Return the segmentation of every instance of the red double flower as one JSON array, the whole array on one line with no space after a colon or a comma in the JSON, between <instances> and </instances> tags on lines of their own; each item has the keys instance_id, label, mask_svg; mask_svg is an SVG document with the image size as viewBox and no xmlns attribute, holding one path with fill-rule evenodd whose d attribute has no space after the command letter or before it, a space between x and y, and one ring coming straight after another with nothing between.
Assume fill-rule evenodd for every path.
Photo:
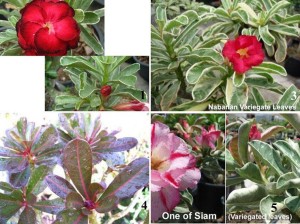
<instances>
[{"instance_id":1,"label":"red double flower","mask_svg":"<svg viewBox=\"0 0 300 224\"><path fill-rule=\"evenodd\" d=\"M78 24L73 17L75 14L74 9L69 6L65 1L53 0L34 0L27 4L21 11L21 17L16 26L19 44L25 51L25 55L38 55L57 56L66 55L67 51L78 46L80 31Z\"/></svg>"},{"instance_id":2,"label":"red double flower","mask_svg":"<svg viewBox=\"0 0 300 224\"><path fill-rule=\"evenodd\" d=\"M257 66L261 64L263 62L264 58L264 53L262 48L262 44L259 42L255 36L250 36L242 35L233 40L228 40L225 44L222 52L223 56L229 60L232 63L234 71L235 71L239 74L243 74L244 73L252 68L252 66Z\"/></svg>"}]
</instances>

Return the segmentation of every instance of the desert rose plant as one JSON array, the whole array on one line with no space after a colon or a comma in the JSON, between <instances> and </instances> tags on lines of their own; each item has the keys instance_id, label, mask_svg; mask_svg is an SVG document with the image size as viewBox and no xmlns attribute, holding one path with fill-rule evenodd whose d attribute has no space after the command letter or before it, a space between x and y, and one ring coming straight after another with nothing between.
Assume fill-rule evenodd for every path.
<instances>
[{"instance_id":1,"label":"desert rose plant","mask_svg":"<svg viewBox=\"0 0 300 224\"><path fill-rule=\"evenodd\" d=\"M101 129L101 123L99 118L92 119L90 115L76 114L60 115L60 124L37 127L31 122L27 122L25 118L21 119L14 128L7 130L6 135L0 148L0 167L9 173L9 182L0 182L0 223L5 223L12 218L19 219L18 223L41 223L41 214L54 217L53 223L102 223L102 219L118 220L132 211L124 208L142 206L145 201L137 202L141 200L147 200L142 191L149 184L149 160L143 157L133 158L129 161L124 156L120 159L119 153L124 150L128 151L137 145L137 139L130 137L118 139L114 136L117 132L108 133L105 129ZM39 196L47 187L53 192L50 200ZM59 176L53 173L54 164L61 166L65 173ZM101 165L105 168L100 179L97 171ZM106 181L106 176L110 176L110 182ZM121 212L118 206L122 206Z\"/></svg>"},{"instance_id":2,"label":"desert rose plant","mask_svg":"<svg viewBox=\"0 0 300 224\"><path fill-rule=\"evenodd\" d=\"M55 102L56 105L55 110L108 110L128 110L137 111L148 110L145 104L147 100L147 95L143 91L136 88L137 75L136 75L141 66L137 63L123 67L125 61L129 59L129 57L98 56L93 56L89 58L64 56L60 59L60 64L69 75L75 86L75 92L65 93L56 97Z\"/></svg>"},{"instance_id":3,"label":"desert rose plant","mask_svg":"<svg viewBox=\"0 0 300 224\"><path fill-rule=\"evenodd\" d=\"M173 133L171 133L168 126L159 122L152 123L151 138L151 220L156 221L161 217L164 212L171 213L180 202L182 197L185 197L180 193L188 188L194 188L200 179L200 170L196 166L196 158L191 154L187 145L184 141Z\"/></svg>"},{"instance_id":4,"label":"desert rose plant","mask_svg":"<svg viewBox=\"0 0 300 224\"><path fill-rule=\"evenodd\" d=\"M103 55L103 48L91 25L98 23L104 14L104 10L100 9L92 11L88 11L93 0L84 1L54 0L24 0L6 0L5 2L11 9L11 11L2 9L0 13L8 19L6 20L0 20L1 31L0 36L0 42L1 46L0 53L3 55L37 55L58 56L70 54L75 54L72 50L78 47L80 41L89 46L94 52L94 54Z\"/></svg>"},{"instance_id":5,"label":"desert rose plant","mask_svg":"<svg viewBox=\"0 0 300 224\"><path fill-rule=\"evenodd\" d=\"M151 29L152 45L152 92L155 110L188 110L192 111L207 110L257 110L257 106L262 110L299 110L299 90L293 85L285 87L276 81L276 75L287 76L286 70L279 63L285 60L287 49L286 37L299 37L299 15L288 15L287 10L290 2L282 1L257 0L253 1L235 0L222 0L222 5L217 8L206 5L199 6L198 9L188 10L172 19L168 18L164 4L158 5L156 9L156 24ZM277 95L278 101L274 102L267 96L270 91ZM266 59L266 55L275 59L270 61Z\"/></svg>"},{"instance_id":6,"label":"desert rose plant","mask_svg":"<svg viewBox=\"0 0 300 224\"><path fill-rule=\"evenodd\" d=\"M299 172L300 152L298 140L287 138L278 140L273 136L285 130L285 126L272 126L264 130L253 120L244 120L228 124L227 144L226 155L226 168L228 175L225 183L229 186L233 186L242 183L245 179L253 183L247 187L243 187L232 191L227 198L226 207L228 213L232 213L244 211L260 211L264 216L266 222L270 222L272 219L276 220L276 217L287 215L289 219L292 217L292 222L299 222L299 179ZM293 125L298 128L299 126L299 120L294 120L295 116L290 114L285 114L284 117Z\"/></svg>"}]
</instances>

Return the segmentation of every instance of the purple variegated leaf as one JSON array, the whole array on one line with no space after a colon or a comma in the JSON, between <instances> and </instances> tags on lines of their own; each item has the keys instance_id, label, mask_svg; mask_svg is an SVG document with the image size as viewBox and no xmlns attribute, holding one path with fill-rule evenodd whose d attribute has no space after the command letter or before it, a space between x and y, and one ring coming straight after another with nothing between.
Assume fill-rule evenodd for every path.
<instances>
[{"instance_id":1,"label":"purple variegated leaf","mask_svg":"<svg viewBox=\"0 0 300 224\"><path fill-rule=\"evenodd\" d=\"M51 190L53 192L61 198L65 199L70 192L74 191L74 192L76 191L72 184L63 178L55 175L47 175L45 179L48 186Z\"/></svg>"},{"instance_id":2,"label":"purple variegated leaf","mask_svg":"<svg viewBox=\"0 0 300 224\"><path fill-rule=\"evenodd\" d=\"M92 153L89 144L84 140L79 139L75 139L68 143L64 150L63 155L63 163L66 168L71 179L78 191L87 199L89 199L89 195L88 188L91 182L92 170Z\"/></svg>"},{"instance_id":3,"label":"purple variegated leaf","mask_svg":"<svg viewBox=\"0 0 300 224\"><path fill-rule=\"evenodd\" d=\"M19 151L23 151L25 149L24 146L23 142L19 142L17 141L13 138L12 137L10 133L11 133L11 130L6 130L6 137L3 137L2 140L3 144L5 147L12 148Z\"/></svg>"},{"instance_id":4,"label":"purple variegated leaf","mask_svg":"<svg viewBox=\"0 0 300 224\"><path fill-rule=\"evenodd\" d=\"M75 132L74 132L72 127L71 126L67 116L67 114L60 113L58 116L59 116L59 120L61 125L63 128L68 134L69 135L73 138L75 138L76 137Z\"/></svg>"},{"instance_id":5,"label":"purple variegated leaf","mask_svg":"<svg viewBox=\"0 0 300 224\"><path fill-rule=\"evenodd\" d=\"M31 153L32 151L35 155L36 154L45 150L48 148L52 147L57 141L58 139L58 135L55 128L52 126L43 126L41 127L40 127L38 132L37 132L33 138L33 144L32 142Z\"/></svg>"},{"instance_id":6,"label":"purple variegated leaf","mask_svg":"<svg viewBox=\"0 0 300 224\"><path fill-rule=\"evenodd\" d=\"M53 223L56 224L65 224L70 223L75 224L88 224L88 216L85 215L79 210L68 209L63 211L57 216L57 220Z\"/></svg>"},{"instance_id":7,"label":"purple variegated leaf","mask_svg":"<svg viewBox=\"0 0 300 224\"><path fill-rule=\"evenodd\" d=\"M101 148L96 149L97 152L105 153L114 152L126 151L136 146L138 142L137 139L130 137L125 137L123 138L117 139L116 141L112 143L108 146L105 148L99 149Z\"/></svg>"},{"instance_id":8,"label":"purple variegated leaf","mask_svg":"<svg viewBox=\"0 0 300 224\"><path fill-rule=\"evenodd\" d=\"M65 207L68 209L73 209L71 208L80 209L83 207L84 207L84 202L81 195L76 192L70 192L67 197L66 200Z\"/></svg>"},{"instance_id":9,"label":"purple variegated leaf","mask_svg":"<svg viewBox=\"0 0 300 224\"><path fill-rule=\"evenodd\" d=\"M63 210L65 209L65 205L64 201L60 198L58 198L51 200L47 200L39 201L33 204L32 206L37 209L44 212L52 214L57 214Z\"/></svg>"},{"instance_id":10,"label":"purple variegated leaf","mask_svg":"<svg viewBox=\"0 0 300 224\"><path fill-rule=\"evenodd\" d=\"M35 211L30 207L28 206L26 207L25 207L19 218L18 224L32 224L36 223L36 215Z\"/></svg>"},{"instance_id":11,"label":"purple variegated leaf","mask_svg":"<svg viewBox=\"0 0 300 224\"><path fill-rule=\"evenodd\" d=\"M9 173L17 173L21 172L28 167L28 160L26 158L22 157L15 157L11 158L6 158L6 165L4 166L3 167L4 163L2 165L0 160L0 170L4 170L2 169L5 168L5 170L9 171Z\"/></svg>"},{"instance_id":12,"label":"purple variegated leaf","mask_svg":"<svg viewBox=\"0 0 300 224\"><path fill-rule=\"evenodd\" d=\"M10 183L16 188L21 188L27 185L30 175L31 171L29 166L27 166L24 170L18 173L11 173L9 176Z\"/></svg>"},{"instance_id":13,"label":"purple variegated leaf","mask_svg":"<svg viewBox=\"0 0 300 224\"><path fill-rule=\"evenodd\" d=\"M21 152L17 150L12 148L4 147L0 146L0 156L7 157L20 157L23 156L19 153Z\"/></svg>"},{"instance_id":14,"label":"purple variegated leaf","mask_svg":"<svg viewBox=\"0 0 300 224\"><path fill-rule=\"evenodd\" d=\"M106 213L116 208L116 207L119 202L119 198L115 195L110 195L110 196L100 199L97 203L98 206L95 208L97 212L102 213Z\"/></svg>"},{"instance_id":15,"label":"purple variegated leaf","mask_svg":"<svg viewBox=\"0 0 300 224\"><path fill-rule=\"evenodd\" d=\"M97 163L103 160L105 160L107 164L110 168L115 169L115 167L121 165L125 163L125 157L123 152L107 153L101 153L93 152L93 161L94 159Z\"/></svg>"},{"instance_id":16,"label":"purple variegated leaf","mask_svg":"<svg viewBox=\"0 0 300 224\"><path fill-rule=\"evenodd\" d=\"M138 158L132 162L118 174L109 186L101 196L99 200L99 201L109 196L115 195L116 196L120 199L127 198L132 196L140 189L148 185L149 181L149 160L146 158Z\"/></svg>"}]
</instances>

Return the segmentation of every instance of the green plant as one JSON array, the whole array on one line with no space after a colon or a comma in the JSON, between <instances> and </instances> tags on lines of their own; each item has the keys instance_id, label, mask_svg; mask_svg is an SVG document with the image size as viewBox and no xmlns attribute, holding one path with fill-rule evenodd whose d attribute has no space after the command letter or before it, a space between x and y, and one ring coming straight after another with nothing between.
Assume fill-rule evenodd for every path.
<instances>
[{"instance_id":1,"label":"green plant","mask_svg":"<svg viewBox=\"0 0 300 224\"><path fill-rule=\"evenodd\" d=\"M68 72L72 81L75 85L75 94L70 93L58 96L57 96L55 101L56 105L56 110L114 110L114 107L125 102L134 100L138 101L145 102L147 97L143 91L136 89L135 85L137 80L136 73L140 70L140 65L137 63L124 67L123 63L130 57L93 56L89 58L79 57L70 57L66 56L61 58L60 63L64 68L64 71ZM104 96L100 94L100 89L105 86L110 86L112 90L108 96Z\"/></svg>"},{"instance_id":2,"label":"green plant","mask_svg":"<svg viewBox=\"0 0 300 224\"><path fill-rule=\"evenodd\" d=\"M156 26L151 26L152 48L152 93L156 110L188 110L195 111L208 109L213 110L257 110L252 107L259 107L268 106L263 110L298 110L299 90L293 85L287 88L274 81L273 75L287 75L285 69L277 63L283 61L286 55L286 36L299 36L299 15L290 15L286 13L289 4L286 0L277 2L266 0L247 1L239 0L223 0L222 5L218 8L205 5L201 6L196 10L188 10L172 19L167 18L166 9L159 5L156 9ZM222 52L224 44L228 39L241 35L254 36L262 42L269 56L275 56L276 63L264 61L260 65L254 66L242 74L236 72ZM278 102L270 102L266 94L260 91L271 91L277 94L280 98Z\"/></svg>"},{"instance_id":3,"label":"green plant","mask_svg":"<svg viewBox=\"0 0 300 224\"><path fill-rule=\"evenodd\" d=\"M249 120L242 123L238 130L238 134L230 133L227 136L226 163L226 169L228 173L226 184L229 186L238 184L246 180L250 180L253 184L249 187L237 189L231 192L227 199L227 204L226 208L229 213L249 210L259 211L263 214L266 221L269 222L273 219L277 220L276 215L292 214L293 222L298 221L300 216L299 211L300 210L299 203L299 173L300 151L299 144L290 139L278 140L271 144L267 143L268 139L285 128L281 126L274 126L267 129L262 132L260 137L255 140L250 140L251 132L251 127L254 121ZM290 118L294 116L286 114L285 117Z\"/></svg>"}]
</instances>

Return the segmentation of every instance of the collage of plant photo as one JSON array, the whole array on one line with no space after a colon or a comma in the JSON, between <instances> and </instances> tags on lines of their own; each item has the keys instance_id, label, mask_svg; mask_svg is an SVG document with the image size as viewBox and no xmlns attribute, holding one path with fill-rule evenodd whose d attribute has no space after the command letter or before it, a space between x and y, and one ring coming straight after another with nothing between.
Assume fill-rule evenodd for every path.
<instances>
[{"instance_id":1,"label":"collage of plant photo","mask_svg":"<svg viewBox=\"0 0 300 224\"><path fill-rule=\"evenodd\" d=\"M21 95L32 89L39 89L43 100L42 110L24 108L14 111L4 109L0 113L0 224L130 224L177 223L300 223L300 0L149 0L143 9L136 8L132 0L127 0L130 10L124 8L117 0L0 0L0 65L2 58L43 58L42 86L33 83L25 86L26 91L15 89ZM108 23L112 5L116 10L125 10L130 17L136 11L149 10L148 36L149 54L109 54L109 31L118 29ZM141 32L138 21L144 21L138 17L127 26L136 27L136 33L129 34L135 36ZM135 47L128 44L123 46L128 52ZM6 104L1 104L1 108L10 108ZM2 71L7 77L10 71ZM123 15L114 19L121 21ZM36 99L28 99L28 104Z\"/></svg>"}]
</instances>

